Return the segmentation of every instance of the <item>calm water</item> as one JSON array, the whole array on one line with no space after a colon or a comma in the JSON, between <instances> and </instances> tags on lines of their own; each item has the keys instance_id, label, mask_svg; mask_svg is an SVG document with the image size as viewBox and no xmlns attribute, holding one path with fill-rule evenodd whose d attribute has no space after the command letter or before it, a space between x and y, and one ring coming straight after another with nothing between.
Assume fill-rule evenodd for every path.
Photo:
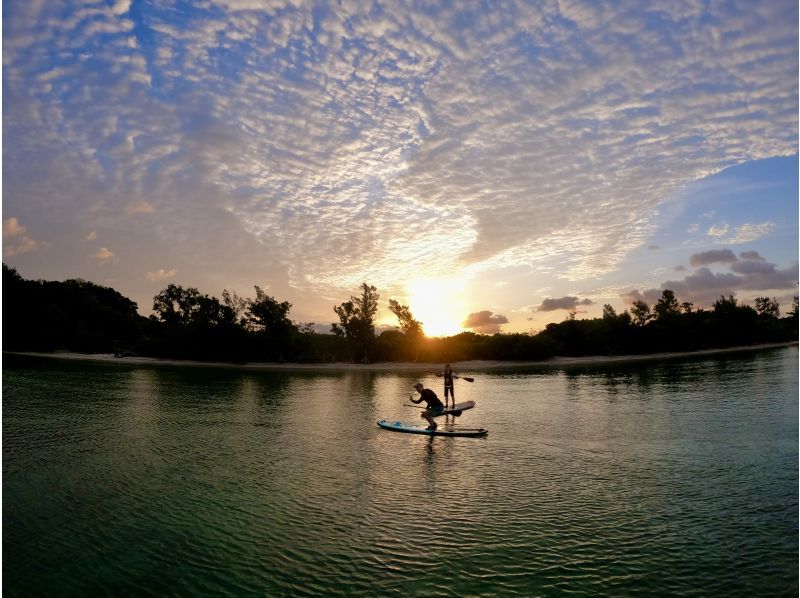
<instances>
[{"instance_id":1,"label":"calm water","mask_svg":"<svg viewBox=\"0 0 800 598\"><path fill-rule=\"evenodd\" d=\"M457 425L489 427L487 438L428 438L380 430L375 422L382 417L420 422L417 410L403 406L418 375L407 373L258 373L233 370L76 363L5 356L3 366L3 589L6 595L388 595L449 596L678 594L683 595L798 595L798 352L794 347L719 358L633 366L529 371L459 372L476 377L475 384L456 381L457 400L477 400L477 407L457 420ZM441 395L441 379L420 377Z\"/></svg>"}]
</instances>

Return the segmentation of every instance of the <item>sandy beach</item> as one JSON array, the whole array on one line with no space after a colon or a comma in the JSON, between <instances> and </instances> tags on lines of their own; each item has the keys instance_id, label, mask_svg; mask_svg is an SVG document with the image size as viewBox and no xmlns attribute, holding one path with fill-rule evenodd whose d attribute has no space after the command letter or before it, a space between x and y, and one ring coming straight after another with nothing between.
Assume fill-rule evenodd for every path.
<instances>
[{"instance_id":1,"label":"sandy beach","mask_svg":"<svg viewBox=\"0 0 800 598\"><path fill-rule=\"evenodd\" d=\"M60 351L51 353L35 352L4 352L3 355L15 355L95 362L109 362L130 364L217 368L232 368L250 370L264 370L289 371L296 370L319 371L425 371L438 370L442 364L437 362L384 362L365 364L341 363L315 364L283 363L237 363L163 359L136 356L119 358L111 354L86 354ZM788 342L705 350L689 352L657 353L641 355L557 357L542 361L523 361L470 360L452 363L454 370L461 372L504 369L552 368L586 365L597 365L693 358L741 352L750 352L798 345L794 342Z\"/></svg>"}]
</instances>

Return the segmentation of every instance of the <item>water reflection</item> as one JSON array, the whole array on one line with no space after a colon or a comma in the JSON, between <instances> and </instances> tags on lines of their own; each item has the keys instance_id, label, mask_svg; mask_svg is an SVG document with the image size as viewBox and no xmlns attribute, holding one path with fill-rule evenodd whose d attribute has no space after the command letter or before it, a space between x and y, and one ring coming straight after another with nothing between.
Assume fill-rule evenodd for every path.
<instances>
[{"instance_id":1,"label":"water reflection","mask_svg":"<svg viewBox=\"0 0 800 598\"><path fill-rule=\"evenodd\" d=\"M375 423L382 418L421 422L418 410L403 406L418 375L410 372L263 372L69 364L5 365L3 403L4 582L28 595L87 594L174 594L551 595L567 590L588 595L652 593L654 578L665 592L676 594L792 595L797 588L797 349L751 359L690 361L526 372L474 372L475 384L457 387L458 401L475 400L478 405L458 418L442 418L442 425L490 428L489 437L478 439L427 437L383 431ZM422 377L423 384L434 387L439 379Z\"/></svg>"}]
</instances>

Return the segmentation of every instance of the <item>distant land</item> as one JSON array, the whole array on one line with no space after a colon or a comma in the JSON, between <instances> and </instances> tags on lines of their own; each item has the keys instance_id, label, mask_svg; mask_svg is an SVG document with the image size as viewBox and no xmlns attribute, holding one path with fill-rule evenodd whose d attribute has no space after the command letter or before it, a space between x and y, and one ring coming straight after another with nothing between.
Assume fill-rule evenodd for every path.
<instances>
[{"instance_id":1,"label":"distant land","mask_svg":"<svg viewBox=\"0 0 800 598\"><path fill-rule=\"evenodd\" d=\"M296 370L311 371L396 371L431 372L441 367L441 362L404 362L356 363L249 363L234 364L226 362L216 362L157 358L136 356L118 357L112 354L89 354L60 351L43 353L37 352L23 352L3 351L4 355L81 361L163 366L232 368L251 370L288 371ZM556 357L541 361L521 361L473 360L452 363L457 371L478 371L504 369L522 369L606 365L673 360L673 359L702 358L720 355L762 351L798 345L797 341L694 351L635 355L568 357Z\"/></svg>"},{"instance_id":2,"label":"distant land","mask_svg":"<svg viewBox=\"0 0 800 598\"><path fill-rule=\"evenodd\" d=\"M270 364L306 366L350 367L354 364L378 368L429 369L431 364L451 362L470 369L531 364L560 365L646 359L663 359L688 353L791 344L798 342L798 297L785 316L776 300L760 296L754 306L744 305L732 296L719 298L710 310L695 309L691 303L681 301L667 289L653 307L639 300L621 314L605 305L602 318L576 319L574 313L539 332L487 335L465 332L448 337L426 337L406 306L393 305L399 328L375 334L373 308L378 296L376 289L364 283L362 295L333 308L341 323L332 326L334 334L320 334L310 325L289 320L290 305L258 291L256 299L243 299L224 292L222 300L172 284L154 298L154 316L140 316L137 304L111 288L78 279L62 281L27 280L3 264L3 350L16 353L93 356L102 360L117 358L144 363L223 363L265 368Z\"/></svg>"}]
</instances>

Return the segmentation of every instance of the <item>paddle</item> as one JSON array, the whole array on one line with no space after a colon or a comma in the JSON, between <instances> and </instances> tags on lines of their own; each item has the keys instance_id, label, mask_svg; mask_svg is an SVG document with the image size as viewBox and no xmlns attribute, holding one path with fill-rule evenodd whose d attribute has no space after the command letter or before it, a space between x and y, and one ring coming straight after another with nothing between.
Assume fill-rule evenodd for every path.
<instances>
[{"instance_id":1,"label":"paddle","mask_svg":"<svg viewBox=\"0 0 800 598\"><path fill-rule=\"evenodd\" d=\"M461 376L453 375L453 378L460 379L462 379L466 381L471 383L474 382L474 378L470 377ZM442 377L443 373L436 373L435 375L438 377Z\"/></svg>"},{"instance_id":2,"label":"paddle","mask_svg":"<svg viewBox=\"0 0 800 598\"><path fill-rule=\"evenodd\" d=\"M459 411L455 411L445 414L448 415L452 415L456 417L459 417L464 412L461 410L457 410ZM426 407L422 407L417 405L403 404L405 406L420 409L424 409L422 410L429 409Z\"/></svg>"}]
</instances>

